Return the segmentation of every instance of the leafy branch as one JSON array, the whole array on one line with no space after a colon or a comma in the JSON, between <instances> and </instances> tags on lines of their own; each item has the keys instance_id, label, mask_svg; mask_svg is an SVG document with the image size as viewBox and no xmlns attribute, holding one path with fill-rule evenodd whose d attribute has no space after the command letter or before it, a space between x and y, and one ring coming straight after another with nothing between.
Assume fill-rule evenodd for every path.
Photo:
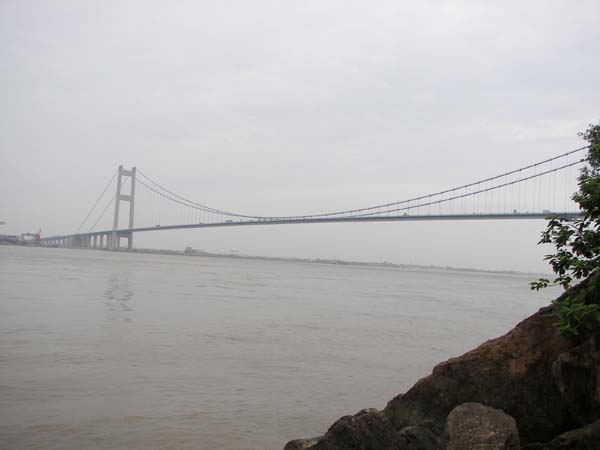
<instances>
[{"instance_id":1,"label":"leafy branch","mask_svg":"<svg viewBox=\"0 0 600 450\"><path fill-rule=\"evenodd\" d=\"M553 285L560 285L567 291L574 280L590 279L588 290L590 295L566 295L557 300L557 309L559 317L558 330L562 337L572 337L578 335L582 330L600 325L600 297L598 293L600 258L600 124L590 124L588 129L579 135L589 143L585 166L581 170L578 179L578 191L571 197L579 206L582 213L581 217L575 219L556 216L549 217L546 229L542 232L539 244L553 244L557 252L545 256L556 276L552 281L543 277L529 284L533 290L537 290Z\"/></svg>"}]
</instances>

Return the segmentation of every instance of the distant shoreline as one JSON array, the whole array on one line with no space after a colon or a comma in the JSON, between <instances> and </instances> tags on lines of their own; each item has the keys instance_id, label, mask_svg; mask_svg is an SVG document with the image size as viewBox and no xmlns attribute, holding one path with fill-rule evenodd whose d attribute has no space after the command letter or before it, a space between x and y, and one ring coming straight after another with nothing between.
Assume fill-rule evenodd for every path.
<instances>
[{"instance_id":1,"label":"distant shoreline","mask_svg":"<svg viewBox=\"0 0 600 450\"><path fill-rule=\"evenodd\" d=\"M279 257L252 255L244 255L233 253L215 253L194 249L188 247L183 251L140 248L133 249L132 252L151 254L159 254L198 257L214 257L249 260L258 260L282 262L289 262L353 266L376 267L381 267L407 269L432 270L447 270L464 272L517 275L548 275L535 272L527 272L512 270L490 270L459 267L430 265L402 264L387 262L352 261L333 259L309 258Z\"/></svg>"},{"instance_id":2,"label":"distant shoreline","mask_svg":"<svg viewBox=\"0 0 600 450\"><path fill-rule=\"evenodd\" d=\"M281 257L253 255L245 255L233 253L215 253L194 249L187 247L184 251L176 250L144 248L135 248L131 250L122 249L117 251L128 253L137 253L163 255L183 256L194 257L208 257L253 260L322 264L352 266L375 267L427 270L442 270L462 272L515 275L549 276L550 275L538 272L530 272L514 270L494 270L447 266L408 264L391 263L387 261L381 262L357 261L352 261L333 259L309 258ZM49 248L60 248L58 247L41 246L34 244L21 244L2 242L1 244L8 246L40 247ZM102 248L70 247L63 247L65 248L83 250L107 250Z\"/></svg>"}]
</instances>

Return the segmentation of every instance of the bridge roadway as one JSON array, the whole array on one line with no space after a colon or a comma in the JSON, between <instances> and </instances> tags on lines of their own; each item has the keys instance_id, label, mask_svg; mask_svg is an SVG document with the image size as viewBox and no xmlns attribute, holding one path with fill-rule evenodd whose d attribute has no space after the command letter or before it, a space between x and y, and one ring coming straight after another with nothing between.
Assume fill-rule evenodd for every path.
<instances>
[{"instance_id":1,"label":"bridge roadway","mask_svg":"<svg viewBox=\"0 0 600 450\"><path fill-rule=\"evenodd\" d=\"M468 214L417 215L382 216L331 217L313 218L270 218L240 221L230 221L210 223L200 223L176 225L171 225L112 230L98 231L84 233L46 237L41 239L42 243L53 245L56 241L75 240L89 240L116 233L120 237L126 237L138 232L161 231L187 229L244 226L319 223L362 222L414 221L474 220L544 219L550 216L556 216L568 218L575 218L581 216L579 212L545 212L541 213L524 213Z\"/></svg>"}]
</instances>

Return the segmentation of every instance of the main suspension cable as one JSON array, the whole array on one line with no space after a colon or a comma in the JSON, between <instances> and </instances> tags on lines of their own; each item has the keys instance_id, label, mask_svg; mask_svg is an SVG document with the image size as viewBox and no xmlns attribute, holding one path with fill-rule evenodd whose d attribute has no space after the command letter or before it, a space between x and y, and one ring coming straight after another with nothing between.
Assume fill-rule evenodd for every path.
<instances>
[{"instance_id":1,"label":"main suspension cable","mask_svg":"<svg viewBox=\"0 0 600 450\"><path fill-rule=\"evenodd\" d=\"M150 178L138 169L138 173L154 187L146 183L139 178L136 180L152 191L164 198L190 208L206 212L249 219L267 219L274 220L305 219L345 215L350 214L350 217L359 217L379 214L383 211L369 212L377 209L388 208L387 212L397 211L415 208L416 204L409 207L398 208L402 205L466 189L513 175L560 159L589 148L589 146L584 146L542 161L535 163L491 177L434 193L420 196L401 201L382 204L374 206L356 209L296 216L265 216L241 214L212 208L189 200L169 190ZM474 193L486 192L500 187L507 186L545 174L555 172L555 170L550 170L536 175L508 183L504 183L496 187L480 190ZM450 200L464 198L475 194L470 193L436 201L431 201L420 206L437 204ZM563 166L560 169L584 162L584 158L574 163ZM395 209L388 209L395 206Z\"/></svg>"}]
</instances>

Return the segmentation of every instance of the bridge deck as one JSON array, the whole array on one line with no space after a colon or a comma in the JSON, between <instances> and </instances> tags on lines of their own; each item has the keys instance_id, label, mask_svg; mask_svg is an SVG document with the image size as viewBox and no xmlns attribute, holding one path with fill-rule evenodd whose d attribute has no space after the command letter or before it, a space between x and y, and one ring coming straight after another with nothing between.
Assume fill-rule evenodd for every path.
<instances>
[{"instance_id":1,"label":"bridge deck","mask_svg":"<svg viewBox=\"0 0 600 450\"><path fill-rule=\"evenodd\" d=\"M262 220L231 221L212 223L203 223L172 225L123 229L115 230L120 236L134 232L164 231L169 230L224 227L266 225L298 224L311 223L370 222L409 221L433 221L456 220L487 220L542 219L555 215L560 217L573 218L581 216L579 212L564 212L560 213L547 212L543 213L469 214L435 215L412 215L390 216L344 217L302 218L287 218ZM41 241L79 236L92 236L103 235L113 232L113 230L106 230L84 233L47 237L41 239Z\"/></svg>"}]
</instances>

